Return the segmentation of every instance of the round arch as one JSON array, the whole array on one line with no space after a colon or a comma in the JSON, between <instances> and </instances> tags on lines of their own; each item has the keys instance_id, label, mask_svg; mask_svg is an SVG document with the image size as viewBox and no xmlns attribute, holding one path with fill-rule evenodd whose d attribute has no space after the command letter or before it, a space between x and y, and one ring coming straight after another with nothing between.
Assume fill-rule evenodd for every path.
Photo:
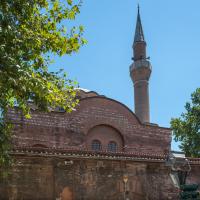
<instances>
[{"instance_id":1,"label":"round arch","mask_svg":"<svg viewBox=\"0 0 200 200\"><path fill-rule=\"evenodd\" d=\"M109 125L105 124L100 124L91 128L88 132L86 136L86 144L87 148L92 150L91 146L93 142L93 141L97 140L100 141L102 147L101 148L102 151L109 151L108 147L110 142L115 142L116 144L116 151L122 151L123 149L124 144L124 140L122 134L115 128Z\"/></svg>"},{"instance_id":2,"label":"round arch","mask_svg":"<svg viewBox=\"0 0 200 200\"><path fill-rule=\"evenodd\" d=\"M134 124L138 124L142 125L141 121L139 119L136 115L129 107L122 103L114 99L106 97L107 96L102 96L98 95L100 96L95 96L87 97L80 99L80 103L82 103L86 101L90 101L90 104L97 104L99 105L101 103L105 103L109 105L111 105L115 108L116 108L120 109L123 113L131 118L132 118Z\"/></svg>"}]
</instances>

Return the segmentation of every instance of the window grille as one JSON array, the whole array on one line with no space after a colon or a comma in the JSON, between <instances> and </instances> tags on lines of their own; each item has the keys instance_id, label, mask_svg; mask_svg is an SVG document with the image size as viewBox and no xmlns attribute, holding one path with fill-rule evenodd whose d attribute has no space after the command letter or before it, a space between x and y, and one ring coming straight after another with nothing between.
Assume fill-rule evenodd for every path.
<instances>
[{"instance_id":1,"label":"window grille","mask_svg":"<svg viewBox=\"0 0 200 200\"><path fill-rule=\"evenodd\" d=\"M116 152L117 150L117 146L116 142L111 141L110 143L109 141L108 147L108 151L112 152Z\"/></svg>"},{"instance_id":2,"label":"window grille","mask_svg":"<svg viewBox=\"0 0 200 200\"><path fill-rule=\"evenodd\" d=\"M96 151L100 151L102 149L101 142L98 140L93 140L92 143L92 150Z\"/></svg>"}]
</instances>

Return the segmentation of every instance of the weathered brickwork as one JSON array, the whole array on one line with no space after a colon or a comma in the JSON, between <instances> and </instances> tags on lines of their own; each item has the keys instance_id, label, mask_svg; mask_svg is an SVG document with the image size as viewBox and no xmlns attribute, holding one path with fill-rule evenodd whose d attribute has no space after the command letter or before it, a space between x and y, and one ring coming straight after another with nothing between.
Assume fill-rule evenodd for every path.
<instances>
[{"instance_id":1,"label":"weathered brickwork","mask_svg":"<svg viewBox=\"0 0 200 200\"><path fill-rule=\"evenodd\" d=\"M13 140L16 145L28 145L42 144L48 147L60 147L64 148L69 147L74 147L87 148L86 142L89 131L96 126L103 125L109 126L118 131L123 139L124 144L123 151L130 152L139 150L144 152L165 153L169 151L171 139L171 133L170 129L160 127L153 125L147 125L141 124L137 118L128 108L116 101L103 97L95 96L97 97L90 97L82 99L76 111L75 111L70 114L59 112L43 113L36 110L32 112L32 119L24 119L20 114L15 111L10 111L9 117L15 122L15 128Z\"/></svg>"},{"instance_id":2,"label":"weathered brickwork","mask_svg":"<svg viewBox=\"0 0 200 200\"><path fill-rule=\"evenodd\" d=\"M54 200L59 198L64 188L69 187L73 192L74 199L79 200L120 200L124 199L124 185L123 178L124 172L128 177L128 181L126 186L128 192L127 196L131 199L143 200L147 199L151 200L170 199L172 194L168 195L168 191L174 191L172 184L167 174L167 170L162 163L156 163L140 162L108 160L82 159L71 159L51 158L29 157L17 157L17 161L13 169L13 173L8 182L8 188L1 187L0 192L0 200L14 199L35 200ZM165 187L166 184L169 187Z\"/></svg>"},{"instance_id":3,"label":"weathered brickwork","mask_svg":"<svg viewBox=\"0 0 200 200\"><path fill-rule=\"evenodd\" d=\"M122 159L116 159L112 156L97 159L98 156L88 157L86 156L81 158L76 154L62 154L58 153L56 157L55 154L42 154L40 153L33 155L34 149L30 153L30 148L29 151L19 152L21 151L15 152L15 162L11 170L11 176L5 181L0 180L0 200L53 200L58 199L60 200L64 190L68 187L72 193L72 199L77 200L123 200L125 191L124 174L127 178L126 189L126 198L137 200L178 200L178 190L175 189L169 176L170 170L165 164L164 160L146 159L145 161L139 160L130 160L130 158ZM192 171L189 177L188 182L200 184L199 173L200 164L191 164Z\"/></svg>"},{"instance_id":4,"label":"weathered brickwork","mask_svg":"<svg viewBox=\"0 0 200 200\"><path fill-rule=\"evenodd\" d=\"M13 136L13 148L23 147L23 153L16 150L14 155L16 162L11 171L11 176L7 182L0 182L0 199L25 200L46 200L65 199L61 196L69 195L74 200L119 200L124 199L125 185L123 178L125 173L128 177L128 182L126 186L127 195L130 199L141 200L177 200L177 191L173 186L169 174L169 168L165 166L165 155L170 151L171 135L171 130L167 128L163 128L153 124L142 124L135 115L127 107L120 103L92 92L88 97L86 92L82 92L82 98L78 107L72 113L58 112L44 113L37 110L32 110L32 119L25 119L17 110L10 110L8 117L14 125ZM200 165L198 160L197 163L192 165L192 169L187 182L196 183L200 183ZM101 143L102 156L96 152L92 153L91 144L94 139L98 139ZM110 141L114 141L117 146L117 154L110 155L107 148ZM80 152L85 152L83 157L81 153L72 152L77 149ZM67 150L72 149L70 156L67 154ZM42 148L43 154L38 149Z\"/></svg>"}]
</instances>

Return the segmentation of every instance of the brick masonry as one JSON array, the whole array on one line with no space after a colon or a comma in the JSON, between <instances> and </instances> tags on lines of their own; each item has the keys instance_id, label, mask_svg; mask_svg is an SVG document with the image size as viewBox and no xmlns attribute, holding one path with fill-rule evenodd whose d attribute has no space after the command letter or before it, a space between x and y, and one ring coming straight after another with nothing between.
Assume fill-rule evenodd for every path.
<instances>
[{"instance_id":1,"label":"brick masonry","mask_svg":"<svg viewBox=\"0 0 200 200\"><path fill-rule=\"evenodd\" d=\"M35 155L31 151L24 150L23 154L17 151L13 154L15 162L11 170L11 175L8 180L0 180L0 200L51 200L60 199L65 200L69 199L80 200L119 200L124 199L124 186L123 177L125 173L128 177L128 181L126 187L128 199L143 200L158 200L177 199L177 191L173 186L169 176L169 168L165 166L164 160L152 159L145 157L139 160L131 160L124 157L119 158L115 157L111 158L106 156L107 147L108 141L115 141L118 146L118 152L123 152L127 154L136 153L143 155L159 155L163 156L170 151L171 135L171 130L167 128L163 128L152 124L142 124L138 119L133 112L129 110L126 106L116 101L93 93L88 95L84 92L84 98L81 99L78 107L72 113L58 112L44 113L37 110L32 110L32 119L25 119L16 109L9 112L8 117L14 125L13 136L13 147L34 148L43 148L45 153L45 148L52 148L55 154L50 153L42 154L38 151ZM62 155L57 151L61 148L63 152L68 148L83 150L91 150L91 141L96 138L101 141L105 154L104 159L96 154L95 158L88 156L84 158L74 152L69 158L66 153ZM192 171L188 181L193 182L200 183L199 175L200 164L192 165Z\"/></svg>"},{"instance_id":2,"label":"brick masonry","mask_svg":"<svg viewBox=\"0 0 200 200\"><path fill-rule=\"evenodd\" d=\"M170 148L171 138L171 130L167 128L164 128L153 125L141 124L135 114L122 104L116 101L100 96L93 97L88 97L81 100L77 110L69 114L64 112L59 112L43 113L36 110L32 112L32 119L26 119L15 110L10 110L9 117L15 124L13 139L13 143L16 145L32 146L37 144L41 144L50 147L63 147L61 148L74 147L87 148L87 136L91 129L97 126L102 126L103 130L106 126L118 132L124 143L123 147L125 152L136 151L163 153L168 152ZM101 131L105 134L105 130Z\"/></svg>"}]
</instances>

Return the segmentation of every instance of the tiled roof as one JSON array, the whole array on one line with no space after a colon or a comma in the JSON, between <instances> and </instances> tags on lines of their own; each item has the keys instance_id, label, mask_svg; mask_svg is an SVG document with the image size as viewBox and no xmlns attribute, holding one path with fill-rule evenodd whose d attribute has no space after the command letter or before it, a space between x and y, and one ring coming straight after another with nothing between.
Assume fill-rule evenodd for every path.
<instances>
[{"instance_id":1,"label":"tiled roof","mask_svg":"<svg viewBox=\"0 0 200 200\"><path fill-rule=\"evenodd\" d=\"M26 147L15 147L11 152L12 155L23 155L32 156L37 155L35 156L54 157L59 157L63 158L68 157L73 158L71 157L78 158L91 158L98 159L119 160L126 160L143 161L160 162L164 162L166 158L166 155L162 154L143 153L139 152L130 152L132 153L124 152L115 152L101 151L97 152L89 150L84 149L66 148L68 149L58 148L52 148L34 147L30 147L24 146Z\"/></svg>"},{"instance_id":2,"label":"tiled roof","mask_svg":"<svg viewBox=\"0 0 200 200\"><path fill-rule=\"evenodd\" d=\"M34 156L49 157L70 158L79 158L88 159L88 158L93 159L97 159L118 160L128 160L144 162L165 162L167 157L167 154L162 154L135 152L130 152L132 153L126 152L115 152L101 151L97 152L89 150L84 149L70 148L50 148L38 147L23 146L19 147L14 147L11 152L11 155L15 155ZM199 165L200 165L200 158L188 158L190 162L190 164Z\"/></svg>"},{"instance_id":3,"label":"tiled roof","mask_svg":"<svg viewBox=\"0 0 200 200\"><path fill-rule=\"evenodd\" d=\"M191 163L189 164L200 165L200 158L188 158L188 159L190 162Z\"/></svg>"}]
</instances>

